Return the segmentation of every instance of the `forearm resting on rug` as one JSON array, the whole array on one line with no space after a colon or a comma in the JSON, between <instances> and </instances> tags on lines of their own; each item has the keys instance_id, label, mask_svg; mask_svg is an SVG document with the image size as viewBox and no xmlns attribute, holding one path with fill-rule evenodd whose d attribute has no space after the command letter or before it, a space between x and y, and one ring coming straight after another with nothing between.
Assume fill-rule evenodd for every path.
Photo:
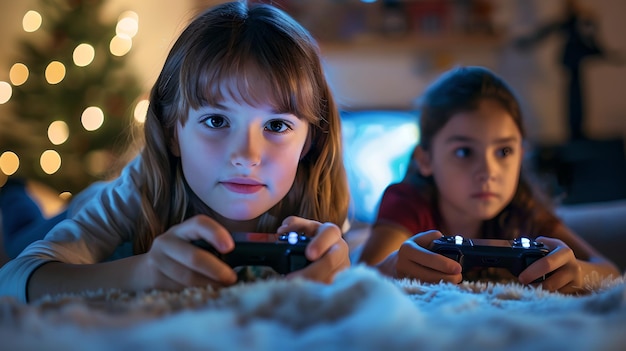
<instances>
[{"instance_id":1,"label":"forearm resting on rug","mask_svg":"<svg viewBox=\"0 0 626 351\"><path fill-rule=\"evenodd\" d=\"M70 264L58 262L50 262L43 265L33 272L28 282L27 289L28 301L33 301L43 296L86 291L95 291L101 289L117 289L125 291L139 291L147 289L140 283L145 281L146 277L136 277L139 271L136 266L137 256L104 263L92 264Z\"/></svg>"},{"instance_id":2,"label":"forearm resting on rug","mask_svg":"<svg viewBox=\"0 0 626 351\"><path fill-rule=\"evenodd\" d=\"M372 266L376 266L383 274L394 276L390 272L395 271L395 267L391 267L386 262L392 253L394 257L398 249L405 241L411 237L410 233L398 225L377 224L372 227L369 236L363 247L363 249L359 258L359 262Z\"/></svg>"},{"instance_id":3,"label":"forearm resting on rug","mask_svg":"<svg viewBox=\"0 0 626 351\"><path fill-rule=\"evenodd\" d=\"M582 288L589 290L594 290L598 288L598 284L607 279L615 279L620 277L621 275L616 265L609 261L604 259L593 259L589 261L578 260L582 276L583 276L583 284Z\"/></svg>"},{"instance_id":4,"label":"forearm resting on rug","mask_svg":"<svg viewBox=\"0 0 626 351\"><path fill-rule=\"evenodd\" d=\"M615 279L620 277L619 271L611 262L604 260L593 262L580 260L576 260L578 266L573 268L576 272L572 275L566 272L569 270L567 265L561 267L552 273L553 276L546 280L542 285L544 289L551 291L557 291L566 294L577 294L575 295L586 294L598 290L606 280ZM564 286L558 286L569 280Z\"/></svg>"}]
</instances>

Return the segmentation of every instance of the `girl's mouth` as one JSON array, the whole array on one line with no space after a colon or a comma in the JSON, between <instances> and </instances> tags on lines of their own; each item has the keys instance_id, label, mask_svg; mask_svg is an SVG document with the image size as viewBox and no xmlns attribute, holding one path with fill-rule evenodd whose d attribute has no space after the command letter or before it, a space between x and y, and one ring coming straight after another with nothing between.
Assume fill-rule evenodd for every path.
<instances>
[{"instance_id":1,"label":"girl's mouth","mask_svg":"<svg viewBox=\"0 0 626 351\"><path fill-rule=\"evenodd\" d=\"M243 194L249 194L256 193L266 186L261 183L254 181L244 180L246 181L234 180L220 182L224 187L233 192Z\"/></svg>"},{"instance_id":2,"label":"girl's mouth","mask_svg":"<svg viewBox=\"0 0 626 351\"><path fill-rule=\"evenodd\" d=\"M470 196L473 198L484 200L491 199L497 197L497 194L492 192L478 192L480 193L475 193Z\"/></svg>"}]
</instances>

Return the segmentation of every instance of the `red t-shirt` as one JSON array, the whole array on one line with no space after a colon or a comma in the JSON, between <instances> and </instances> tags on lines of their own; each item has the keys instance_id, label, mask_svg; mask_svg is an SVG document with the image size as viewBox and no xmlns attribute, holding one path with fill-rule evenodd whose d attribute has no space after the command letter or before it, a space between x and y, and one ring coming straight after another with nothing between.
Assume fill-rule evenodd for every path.
<instances>
[{"instance_id":1,"label":"red t-shirt","mask_svg":"<svg viewBox=\"0 0 626 351\"><path fill-rule=\"evenodd\" d=\"M398 183L388 186L384 192L379 207L376 224L390 224L399 225L405 228L410 232L414 234L420 233L429 230L433 230L437 229L431 205L425 200L423 196L417 188L407 183Z\"/></svg>"},{"instance_id":2,"label":"red t-shirt","mask_svg":"<svg viewBox=\"0 0 626 351\"><path fill-rule=\"evenodd\" d=\"M379 207L377 218L374 224L391 224L401 226L405 228L411 233L415 234L430 230L441 230L441 228L436 224L434 210L418 188L408 183L397 183L389 186L384 191ZM562 225L560 220L553 214L547 210L539 210L535 213L533 218L524 223L533 230L522 230L522 235L534 238L541 235L545 236L549 236L558 230L558 226Z\"/></svg>"}]
</instances>

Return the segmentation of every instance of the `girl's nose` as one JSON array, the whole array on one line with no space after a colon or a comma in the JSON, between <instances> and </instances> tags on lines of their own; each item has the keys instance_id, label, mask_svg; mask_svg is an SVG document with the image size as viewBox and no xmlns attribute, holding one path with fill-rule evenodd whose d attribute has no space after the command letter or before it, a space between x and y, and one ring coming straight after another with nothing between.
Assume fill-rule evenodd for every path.
<instances>
[{"instance_id":1,"label":"girl's nose","mask_svg":"<svg viewBox=\"0 0 626 351\"><path fill-rule=\"evenodd\" d=\"M495 178L495 173L497 169L497 162L493 156L485 155L477 160L476 169L476 178L481 182L485 182L494 178Z\"/></svg>"},{"instance_id":2,"label":"girl's nose","mask_svg":"<svg viewBox=\"0 0 626 351\"><path fill-rule=\"evenodd\" d=\"M262 136L257 135L253 130L248 130L238 135L233 135L233 147L231 157L231 163L237 167L251 167L258 166L261 160L262 146Z\"/></svg>"}]
</instances>

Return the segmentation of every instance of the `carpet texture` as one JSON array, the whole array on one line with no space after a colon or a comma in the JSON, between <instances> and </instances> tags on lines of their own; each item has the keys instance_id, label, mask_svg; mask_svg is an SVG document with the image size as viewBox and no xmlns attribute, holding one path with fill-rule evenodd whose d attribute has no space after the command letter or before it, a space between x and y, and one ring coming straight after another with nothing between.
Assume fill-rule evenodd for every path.
<instances>
[{"instance_id":1,"label":"carpet texture","mask_svg":"<svg viewBox=\"0 0 626 351\"><path fill-rule=\"evenodd\" d=\"M593 293L582 296L568 296L514 284L474 283L429 285L407 280L391 280L364 266L354 266L338 275L334 283L329 285L300 280L266 280L246 283L219 290L197 288L175 293L158 291L133 295L113 291L45 298L30 304L22 304L8 298L0 298L0 348L7 350L37 349L56 350L174 350L422 350L626 350L626 285L624 276L613 280L587 282L599 288Z\"/></svg>"}]
</instances>

